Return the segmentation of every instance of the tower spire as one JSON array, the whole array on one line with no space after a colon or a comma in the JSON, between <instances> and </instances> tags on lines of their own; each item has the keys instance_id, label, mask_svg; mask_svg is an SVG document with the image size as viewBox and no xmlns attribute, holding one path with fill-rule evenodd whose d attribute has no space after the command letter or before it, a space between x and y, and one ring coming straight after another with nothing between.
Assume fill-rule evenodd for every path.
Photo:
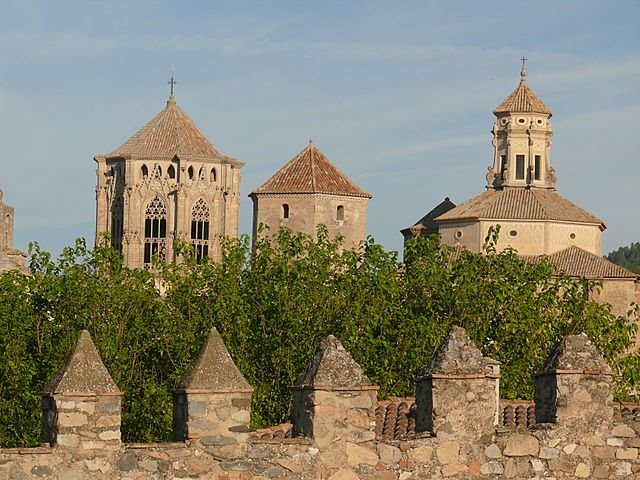
<instances>
[{"instance_id":1,"label":"tower spire","mask_svg":"<svg viewBox=\"0 0 640 480\"><path fill-rule=\"evenodd\" d=\"M523 54L523 56L521 59L522 63L521 74L521 82L526 83L526 77L527 73L526 68L526 61L528 60Z\"/></svg>"},{"instance_id":2,"label":"tower spire","mask_svg":"<svg viewBox=\"0 0 640 480\"><path fill-rule=\"evenodd\" d=\"M174 96L174 87L177 82L174 79L174 73L172 69L172 72L171 79L167 82L170 87L170 98L173 98Z\"/></svg>"}]
</instances>

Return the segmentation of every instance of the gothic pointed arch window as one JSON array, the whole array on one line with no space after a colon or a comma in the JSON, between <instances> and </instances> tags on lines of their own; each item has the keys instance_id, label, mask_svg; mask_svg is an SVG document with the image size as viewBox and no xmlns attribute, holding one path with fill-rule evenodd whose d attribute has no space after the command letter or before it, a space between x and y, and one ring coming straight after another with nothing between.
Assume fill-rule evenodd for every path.
<instances>
[{"instance_id":1,"label":"gothic pointed arch window","mask_svg":"<svg viewBox=\"0 0 640 480\"><path fill-rule=\"evenodd\" d=\"M197 262L201 262L204 258L208 257L209 236L210 216L209 208L203 198L200 198L194 205L192 209L191 230L191 242L194 248Z\"/></svg>"},{"instance_id":2,"label":"gothic pointed arch window","mask_svg":"<svg viewBox=\"0 0 640 480\"><path fill-rule=\"evenodd\" d=\"M166 260L167 218L167 209L165 203L156 195L147 205L145 211L144 253L144 264L145 268L149 268L153 257L156 257L163 261Z\"/></svg>"},{"instance_id":3,"label":"gothic pointed arch window","mask_svg":"<svg viewBox=\"0 0 640 480\"><path fill-rule=\"evenodd\" d=\"M216 182L217 178L216 168L212 168L210 172L210 182Z\"/></svg>"},{"instance_id":4,"label":"gothic pointed arch window","mask_svg":"<svg viewBox=\"0 0 640 480\"><path fill-rule=\"evenodd\" d=\"M168 168L167 172L170 179L175 179L176 175L175 168L172 164Z\"/></svg>"},{"instance_id":5,"label":"gothic pointed arch window","mask_svg":"<svg viewBox=\"0 0 640 480\"><path fill-rule=\"evenodd\" d=\"M162 177L162 169L159 164L155 164L153 170L153 178L157 180L160 180Z\"/></svg>"},{"instance_id":6,"label":"gothic pointed arch window","mask_svg":"<svg viewBox=\"0 0 640 480\"><path fill-rule=\"evenodd\" d=\"M112 202L111 211L111 247L121 252L122 250L123 224L124 209L123 206L123 200L121 196L117 196Z\"/></svg>"}]
</instances>

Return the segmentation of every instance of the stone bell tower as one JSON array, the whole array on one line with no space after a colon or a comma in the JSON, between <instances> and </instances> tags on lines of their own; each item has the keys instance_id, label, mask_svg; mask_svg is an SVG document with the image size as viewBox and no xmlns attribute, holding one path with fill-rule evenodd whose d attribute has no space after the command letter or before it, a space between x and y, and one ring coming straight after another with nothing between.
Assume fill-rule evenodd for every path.
<instances>
[{"instance_id":1,"label":"stone bell tower","mask_svg":"<svg viewBox=\"0 0 640 480\"><path fill-rule=\"evenodd\" d=\"M198 260L208 257L217 260L220 256L220 236L237 236L238 224L240 169L244 164L232 158L220 154L178 105L173 95L173 77L171 81L171 95L162 111L121 146L109 154L93 157L97 163L96 212L96 244L102 243L105 232L109 234L111 245L123 253L126 265L133 268L149 268L154 257L167 262L175 261L174 240L180 240L191 245Z\"/></svg>"},{"instance_id":2,"label":"stone bell tower","mask_svg":"<svg viewBox=\"0 0 640 480\"><path fill-rule=\"evenodd\" d=\"M494 157L493 164L489 167L487 177L487 189L502 189L506 187L520 187L556 189L556 175L550 161L550 151L552 131L550 120L552 113L528 86L525 62L524 57L521 73L521 80L518 86L493 112L496 118L492 131L493 135Z\"/></svg>"}]
</instances>

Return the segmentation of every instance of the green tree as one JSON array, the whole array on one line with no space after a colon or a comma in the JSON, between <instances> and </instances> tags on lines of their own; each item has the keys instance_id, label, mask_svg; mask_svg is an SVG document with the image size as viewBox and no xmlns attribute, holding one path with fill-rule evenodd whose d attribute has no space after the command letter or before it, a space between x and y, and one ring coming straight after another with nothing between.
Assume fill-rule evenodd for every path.
<instances>
[{"instance_id":1,"label":"green tree","mask_svg":"<svg viewBox=\"0 0 640 480\"><path fill-rule=\"evenodd\" d=\"M630 243L630 246L622 246L606 255L605 258L612 262L625 268L633 272L640 274L640 242Z\"/></svg>"},{"instance_id":2,"label":"green tree","mask_svg":"<svg viewBox=\"0 0 640 480\"><path fill-rule=\"evenodd\" d=\"M222 242L222 261L197 263L190 245L179 245L180 263L155 266L154 272L126 269L119 253L104 247L88 250L81 239L54 261L35 244L31 250L31 276L9 271L0 277L0 444L6 447L39 443L39 392L63 362L82 329L89 330L111 374L124 393L122 432L126 441L159 441L171 439L172 388L197 354L210 328L216 325L244 376L254 386L253 425L262 426L288 420L291 390L321 339L330 333L341 339L375 384L381 386L380 395L412 395L414 378L452 325L464 326L484 353L502 362L502 395L509 397L532 398L532 375L561 336L585 331L616 370L621 373L620 393L639 382L638 355L621 356L632 344L636 327L628 318L613 316L609 307L588 300L595 283L558 275L547 261L523 261L513 250L495 251L495 235L489 238L483 256L441 245L437 237L409 241L402 268L395 256L370 239L355 250L344 250L340 239L331 239L322 226L314 238L283 229L250 245L248 236Z\"/></svg>"}]
</instances>

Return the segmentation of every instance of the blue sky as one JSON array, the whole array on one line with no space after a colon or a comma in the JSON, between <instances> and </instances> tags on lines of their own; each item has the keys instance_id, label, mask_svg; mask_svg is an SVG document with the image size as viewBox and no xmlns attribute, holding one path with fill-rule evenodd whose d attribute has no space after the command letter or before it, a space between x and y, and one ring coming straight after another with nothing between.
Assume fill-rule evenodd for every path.
<instances>
[{"instance_id":1,"label":"blue sky","mask_svg":"<svg viewBox=\"0 0 640 480\"><path fill-rule=\"evenodd\" d=\"M306 1L14 1L0 0L0 44L4 46L0 66L0 186L7 202L16 208L15 246L24 250L32 239L56 254L80 235L93 240L95 203L95 164L92 156L114 150L165 106L172 64L176 73L176 100L220 152L245 162L242 181L241 232L250 233L251 202L246 196L313 139L321 150L374 198L369 205L368 232L388 249L401 249L400 229L412 224L447 195L457 204L484 190L485 174L492 157L491 137L492 109L518 85L521 55L528 57L528 83L553 112L554 135L552 153L560 193L606 221L603 252L640 240L640 151L637 140L640 123L640 1L628 1Z\"/></svg>"}]
</instances>

